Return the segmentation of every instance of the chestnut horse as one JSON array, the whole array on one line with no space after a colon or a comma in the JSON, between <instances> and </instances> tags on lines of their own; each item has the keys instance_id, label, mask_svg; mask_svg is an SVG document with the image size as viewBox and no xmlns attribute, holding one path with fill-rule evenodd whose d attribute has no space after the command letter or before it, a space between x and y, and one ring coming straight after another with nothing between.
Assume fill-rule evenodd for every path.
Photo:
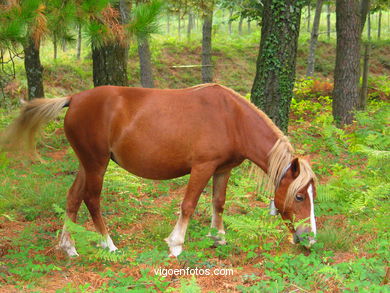
<instances>
[{"instance_id":1,"label":"chestnut horse","mask_svg":"<svg viewBox=\"0 0 390 293\"><path fill-rule=\"evenodd\" d=\"M65 133L80 162L80 167L75 180L68 193L66 214L74 223L80 206L83 200L90 213L97 231L103 235L102 246L112 251L117 249L109 235L101 214L100 197L104 175L110 159L126 170L140 177L159 180L175 178L190 173L190 177L181 207L181 213L171 234L165 239L172 255L177 256L181 253L188 224L202 191L209 180L213 176L213 212L210 226L218 230L219 242L223 243L224 228L222 220L227 185L231 170L247 159L259 166L268 176L275 193L275 204L283 219L293 222L305 219L295 230L292 224L288 225L297 240L305 233L316 233L313 201L315 196L314 175L308 163L302 159L294 158L293 149L288 140L265 114L233 90L217 84L205 84L185 89L156 89L104 86L95 88L70 96L61 98L32 100L23 107L20 115L3 135L3 144L20 145L24 142L29 148L34 147L34 137L42 125L57 116L63 107L69 107L64 122ZM77 255L74 243L64 225L59 245L70 255ZM310 245L316 241L310 238Z\"/></svg>"}]
</instances>

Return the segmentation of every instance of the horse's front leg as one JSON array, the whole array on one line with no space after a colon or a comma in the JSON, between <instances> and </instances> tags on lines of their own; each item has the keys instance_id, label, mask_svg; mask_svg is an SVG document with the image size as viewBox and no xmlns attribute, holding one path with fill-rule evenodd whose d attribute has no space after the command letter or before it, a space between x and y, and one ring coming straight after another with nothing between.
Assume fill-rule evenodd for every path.
<instances>
[{"instance_id":1,"label":"horse's front leg","mask_svg":"<svg viewBox=\"0 0 390 293\"><path fill-rule=\"evenodd\" d=\"M215 170L215 165L211 163L206 163L194 166L193 166L191 171L189 183L188 183L185 195L181 205L181 213L177 222L172 232L165 240L168 244L170 251L170 256L178 256L183 250L182 246L184 243L185 236L189 221L195 209L201 193L211 177Z\"/></svg>"},{"instance_id":2,"label":"horse's front leg","mask_svg":"<svg viewBox=\"0 0 390 293\"><path fill-rule=\"evenodd\" d=\"M226 192L228 181L230 177L230 170L229 170L222 173L218 173L214 174L213 179L213 188L212 213L211 228L215 228L219 234L216 236L208 235L214 240L216 245L222 245L226 244L225 237L224 238L225 232L222 217L226 196Z\"/></svg>"}]
</instances>

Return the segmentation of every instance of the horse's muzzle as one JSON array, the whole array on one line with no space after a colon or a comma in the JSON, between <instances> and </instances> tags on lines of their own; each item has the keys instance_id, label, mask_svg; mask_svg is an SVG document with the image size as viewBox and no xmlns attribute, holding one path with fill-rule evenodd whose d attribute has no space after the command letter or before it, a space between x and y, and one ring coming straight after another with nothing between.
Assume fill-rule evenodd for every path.
<instances>
[{"instance_id":1,"label":"horse's muzzle","mask_svg":"<svg viewBox=\"0 0 390 293\"><path fill-rule=\"evenodd\" d=\"M309 234L312 232L309 226L299 226L296 230L296 231L293 235L293 240L294 244L296 244L305 240L305 235ZM308 236L308 244L304 246L309 249L312 245L316 243L316 241L314 237L310 236Z\"/></svg>"}]
</instances>

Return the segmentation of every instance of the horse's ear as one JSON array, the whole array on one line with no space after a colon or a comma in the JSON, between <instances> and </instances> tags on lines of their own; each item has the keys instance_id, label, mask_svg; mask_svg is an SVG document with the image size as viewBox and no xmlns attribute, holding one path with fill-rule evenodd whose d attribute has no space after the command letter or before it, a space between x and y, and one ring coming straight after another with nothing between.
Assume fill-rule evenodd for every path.
<instances>
[{"instance_id":1,"label":"horse's ear","mask_svg":"<svg viewBox=\"0 0 390 293\"><path fill-rule=\"evenodd\" d=\"M294 158L291 163L291 169L290 167L292 174L293 178L297 178L299 176L300 172L300 167L299 158Z\"/></svg>"}]
</instances>

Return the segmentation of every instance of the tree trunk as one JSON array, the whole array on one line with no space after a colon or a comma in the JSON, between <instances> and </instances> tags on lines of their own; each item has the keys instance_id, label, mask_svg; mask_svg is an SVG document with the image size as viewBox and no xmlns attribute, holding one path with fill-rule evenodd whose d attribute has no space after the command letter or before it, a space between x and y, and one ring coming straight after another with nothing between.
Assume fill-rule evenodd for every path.
<instances>
[{"instance_id":1,"label":"tree trunk","mask_svg":"<svg viewBox=\"0 0 390 293\"><path fill-rule=\"evenodd\" d=\"M43 68L40 61L40 50L39 52L40 43L36 44L32 38L29 36L23 46L24 50L24 60L25 70L27 78L28 90L28 99L39 98L44 97L43 76Z\"/></svg>"},{"instance_id":2,"label":"tree trunk","mask_svg":"<svg viewBox=\"0 0 390 293\"><path fill-rule=\"evenodd\" d=\"M53 49L54 53L53 57L56 61L57 57L57 38L55 34L53 37Z\"/></svg>"},{"instance_id":3,"label":"tree trunk","mask_svg":"<svg viewBox=\"0 0 390 293\"><path fill-rule=\"evenodd\" d=\"M315 63L315 52L317 45L318 37L318 33L320 21L321 12L322 8L323 0L317 0L315 13L312 30L311 35L310 46L308 58L307 72L306 75L308 77L312 77L314 73Z\"/></svg>"},{"instance_id":4,"label":"tree trunk","mask_svg":"<svg viewBox=\"0 0 390 293\"><path fill-rule=\"evenodd\" d=\"M191 32L193 24L193 16L191 10L188 15L188 19L187 32L187 41L190 41L191 37Z\"/></svg>"},{"instance_id":5,"label":"tree trunk","mask_svg":"<svg viewBox=\"0 0 390 293\"><path fill-rule=\"evenodd\" d=\"M308 6L308 10L307 25L307 32L309 32L310 34L311 29L310 31L311 16L311 3L309 3Z\"/></svg>"},{"instance_id":6,"label":"tree trunk","mask_svg":"<svg viewBox=\"0 0 390 293\"><path fill-rule=\"evenodd\" d=\"M81 24L79 24L78 27L78 31L77 48L77 58L79 61L81 57L81 53L82 39L81 28Z\"/></svg>"},{"instance_id":7,"label":"tree trunk","mask_svg":"<svg viewBox=\"0 0 390 293\"><path fill-rule=\"evenodd\" d=\"M169 35L170 31L170 14L171 13L167 12L167 32Z\"/></svg>"},{"instance_id":8,"label":"tree trunk","mask_svg":"<svg viewBox=\"0 0 390 293\"><path fill-rule=\"evenodd\" d=\"M369 64L369 60L371 48L370 40L365 46L364 59L363 67L362 86L360 95L359 110L365 110L366 108L367 101L368 87L368 80Z\"/></svg>"},{"instance_id":9,"label":"tree trunk","mask_svg":"<svg viewBox=\"0 0 390 293\"><path fill-rule=\"evenodd\" d=\"M128 86L127 73L127 51L126 47L122 45L117 42L111 42L111 43L98 48L94 47L92 48L93 70L93 78L94 86L108 85Z\"/></svg>"},{"instance_id":10,"label":"tree trunk","mask_svg":"<svg viewBox=\"0 0 390 293\"><path fill-rule=\"evenodd\" d=\"M367 17L367 37L370 41L371 37L371 14L368 14Z\"/></svg>"},{"instance_id":11,"label":"tree trunk","mask_svg":"<svg viewBox=\"0 0 390 293\"><path fill-rule=\"evenodd\" d=\"M179 11L178 18L178 36L180 40L181 37L181 18L180 13Z\"/></svg>"},{"instance_id":12,"label":"tree trunk","mask_svg":"<svg viewBox=\"0 0 390 293\"><path fill-rule=\"evenodd\" d=\"M231 19L233 14L233 9L230 9L229 14L229 20L228 24L229 30L229 35L233 34L232 33L232 23Z\"/></svg>"},{"instance_id":13,"label":"tree trunk","mask_svg":"<svg viewBox=\"0 0 390 293\"><path fill-rule=\"evenodd\" d=\"M330 39L331 29L331 17L330 8L330 4L327 4L327 36L328 40Z\"/></svg>"},{"instance_id":14,"label":"tree trunk","mask_svg":"<svg viewBox=\"0 0 390 293\"><path fill-rule=\"evenodd\" d=\"M379 40L381 37L381 29L382 15L382 11L379 11L378 22L378 32L377 36Z\"/></svg>"},{"instance_id":15,"label":"tree trunk","mask_svg":"<svg viewBox=\"0 0 390 293\"><path fill-rule=\"evenodd\" d=\"M247 23L247 27L248 33L251 33L251 23L249 19L248 19Z\"/></svg>"},{"instance_id":16,"label":"tree trunk","mask_svg":"<svg viewBox=\"0 0 390 293\"><path fill-rule=\"evenodd\" d=\"M359 93L360 61L361 15L361 13L358 0L338 0L336 3L336 25L337 37L336 60L334 76L333 105L333 116L338 126L352 123L354 116L353 112L357 107L359 103Z\"/></svg>"},{"instance_id":17,"label":"tree trunk","mask_svg":"<svg viewBox=\"0 0 390 293\"><path fill-rule=\"evenodd\" d=\"M251 99L253 103L264 111L276 124L282 131L287 132L289 110L292 97L295 78L295 70L299 31L302 6L302 1L286 0L287 1L271 0L265 0L263 9L261 37L259 54L257 60L257 66L256 75L251 92Z\"/></svg>"},{"instance_id":18,"label":"tree trunk","mask_svg":"<svg viewBox=\"0 0 390 293\"><path fill-rule=\"evenodd\" d=\"M370 0L361 0L360 10L361 14L361 31L363 31L367 17L368 13L369 15L370 7Z\"/></svg>"},{"instance_id":19,"label":"tree trunk","mask_svg":"<svg viewBox=\"0 0 390 293\"><path fill-rule=\"evenodd\" d=\"M128 50L127 43L123 44L115 40L98 47L92 45L93 73L93 78L94 86L108 85L128 86L127 70ZM128 16L127 6L124 0L122 0L116 3L115 7L120 12L119 21L122 24L127 22Z\"/></svg>"},{"instance_id":20,"label":"tree trunk","mask_svg":"<svg viewBox=\"0 0 390 293\"><path fill-rule=\"evenodd\" d=\"M243 20L242 15L239 20L238 31L239 35L242 35L242 28Z\"/></svg>"},{"instance_id":21,"label":"tree trunk","mask_svg":"<svg viewBox=\"0 0 390 293\"><path fill-rule=\"evenodd\" d=\"M140 77L141 83L144 88L153 88L154 84L152 70L151 55L149 45L149 40L146 38L142 39L138 39L138 48L140 64Z\"/></svg>"},{"instance_id":22,"label":"tree trunk","mask_svg":"<svg viewBox=\"0 0 390 293\"><path fill-rule=\"evenodd\" d=\"M202 81L203 83L207 83L212 82L213 77L213 73L211 59L211 51L212 47L211 45L213 13L213 12L212 8L211 11L207 11L204 17L203 23L202 34Z\"/></svg>"},{"instance_id":23,"label":"tree trunk","mask_svg":"<svg viewBox=\"0 0 390 293\"><path fill-rule=\"evenodd\" d=\"M371 36L369 33L368 37L368 41L365 45L363 65L362 81L362 85L360 93L360 99L358 105L358 109L360 110L364 110L366 109L368 89L369 62L370 53L371 49ZM369 12L370 10L370 0L362 0L361 3L361 9L360 7L361 15L361 24L360 28L362 34L364 27L368 14L368 26L370 26ZM370 29L367 31L370 32Z\"/></svg>"}]
</instances>

